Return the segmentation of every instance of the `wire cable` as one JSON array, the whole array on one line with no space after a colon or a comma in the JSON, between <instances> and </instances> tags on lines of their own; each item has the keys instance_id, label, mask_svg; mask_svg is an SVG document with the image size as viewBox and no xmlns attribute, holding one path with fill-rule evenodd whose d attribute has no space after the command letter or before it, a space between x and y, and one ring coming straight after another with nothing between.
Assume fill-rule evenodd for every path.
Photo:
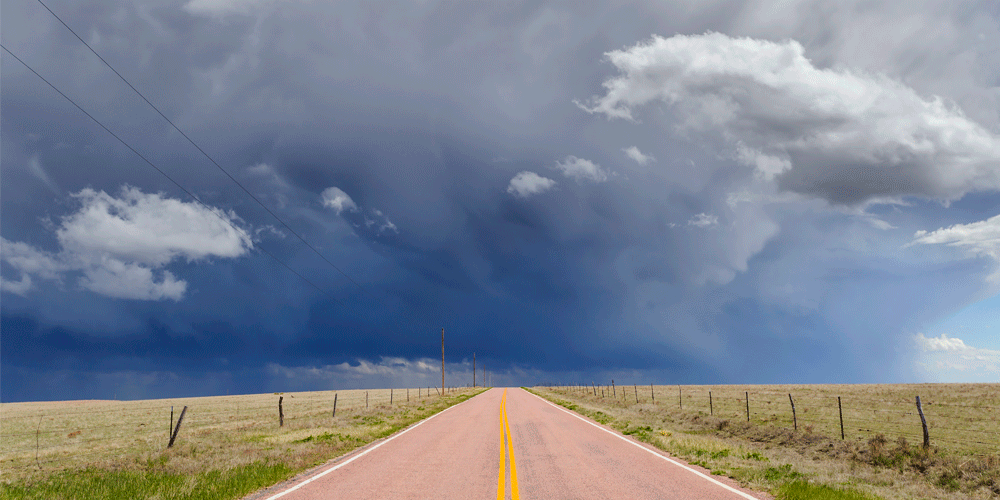
<instances>
[{"instance_id":1,"label":"wire cable","mask_svg":"<svg viewBox=\"0 0 1000 500\"><path fill-rule=\"evenodd\" d=\"M131 89L151 107L214 165L222 172L245 193L266 211L276 220L318 256L356 286L374 299L379 300L374 294L327 258L293 229L273 211L255 196L232 175L217 162L200 146L195 142L123 76L51 9L41 0L36 0L111 70ZM430 325L425 321L421 320L422 323Z\"/></svg>"},{"instance_id":2,"label":"wire cable","mask_svg":"<svg viewBox=\"0 0 1000 500\"><path fill-rule=\"evenodd\" d=\"M205 204L194 194L179 183L126 142L55 86L7 48L0 43L1 48L23 65L54 90L66 99L113 137L124 145L167 179L187 194L201 206L217 216L221 220L234 230L241 233L242 229L236 227L231 221L219 214L219 210ZM343 302L308 279L270 252L256 245L255 248L269 256L297 276L339 304L344 305Z\"/></svg>"}]
</instances>

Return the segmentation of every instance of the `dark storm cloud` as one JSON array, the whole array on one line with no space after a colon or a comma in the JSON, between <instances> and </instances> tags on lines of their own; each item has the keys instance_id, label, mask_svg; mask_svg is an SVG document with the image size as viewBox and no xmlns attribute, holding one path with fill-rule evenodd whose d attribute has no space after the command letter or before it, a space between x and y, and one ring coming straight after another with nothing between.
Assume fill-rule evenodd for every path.
<instances>
[{"instance_id":1,"label":"dark storm cloud","mask_svg":"<svg viewBox=\"0 0 1000 500\"><path fill-rule=\"evenodd\" d=\"M368 376L373 383L424 375L416 360L436 357L438 328L446 326L448 362L459 366L472 351L513 383L557 373L582 377L621 373L693 382L897 380L908 376L907 359L876 365L938 313L978 294L984 265L909 246L914 232L946 220L926 205L905 213L834 210L810 196L848 204L880 195L916 194L948 198L991 186L972 179L944 187L900 170L852 190L855 173L825 169L829 155L804 161L810 150L792 152L814 170L791 170L774 183L756 174L774 152L745 150L743 158L717 151L713 142L676 134L677 116L648 106L639 125L590 115L573 103L602 95L602 83L619 76L605 52L628 49L656 34L720 32L776 41L793 36L824 68L836 62L903 76L908 70L890 54L863 61L833 46L855 26L840 16L854 7L827 5L828 20L792 14L780 28L727 2L660 4L423 2L376 8L366 3L205 1L131 4L52 2L51 7L257 197L360 286L335 271L243 193L153 112L44 10L30 2L4 7L5 44L208 204L241 217L254 245L248 253L198 262L177 258L161 266L187 284L182 301L129 301L93 293L67 277L20 285L18 268L3 262L4 287L2 400L43 398L31 377L66 377L67 369L87 374L93 397L105 397L114 385L131 384L133 396L167 394L171 376L217 389L267 390L278 380L298 387ZM3 58L3 238L49 254L61 252L56 230L84 188L117 196L124 184L165 200L192 201L9 58ZM969 68L957 68L952 87L917 65L917 91L989 101ZM797 117L767 116L746 137L793 137L802 126L835 128L827 115L803 112ZM866 323L843 318L860 305L874 308L870 290L893 307L865 310ZM323 289L319 292L259 252L272 252ZM935 283L962 283L947 305L936 301ZM324 193L342 193L352 204L330 204ZM959 48L968 41L948 31L941 35ZM766 370L745 359L773 359ZM410 361L379 365L382 356ZM950 49L928 50L929 62Z\"/></svg>"}]
</instances>

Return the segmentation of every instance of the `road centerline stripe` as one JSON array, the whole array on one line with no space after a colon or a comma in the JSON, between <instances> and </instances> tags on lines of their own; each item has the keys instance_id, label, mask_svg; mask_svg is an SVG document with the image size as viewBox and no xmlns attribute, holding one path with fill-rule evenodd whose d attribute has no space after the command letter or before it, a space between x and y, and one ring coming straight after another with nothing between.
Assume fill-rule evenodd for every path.
<instances>
[{"instance_id":1,"label":"road centerline stripe","mask_svg":"<svg viewBox=\"0 0 1000 500\"><path fill-rule=\"evenodd\" d=\"M506 476L505 463L509 456L510 468L510 474L511 496L511 500L519 500L519 491L516 468L516 464L512 441L506 409L506 400L507 390L505 389L501 399L500 410L500 433L501 431L500 462L498 479L497 500L503 500L505 497L505 480Z\"/></svg>"},{"instance_id":2,"label":"road centerline stripe","mask_svg":"<svg viewBox=\"0 0 1000 500\"><path fill-rule=\"evenodd\" d=\"M519 500L519 490L517 476L515 457L512 443L512 439L509 426L509 421L506 409L506 398L505 396L503 406L503 413L504 425L507 437L507 442L510 464L511 488L511 494L512 500Z\"/></svg>"}]
</instances>

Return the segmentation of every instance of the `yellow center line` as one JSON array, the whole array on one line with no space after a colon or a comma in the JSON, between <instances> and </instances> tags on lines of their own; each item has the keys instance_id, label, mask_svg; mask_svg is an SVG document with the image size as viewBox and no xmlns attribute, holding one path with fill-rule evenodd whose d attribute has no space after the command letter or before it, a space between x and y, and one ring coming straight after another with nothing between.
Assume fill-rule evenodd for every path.
<instances>
[{"instance_id":1,"label":"yellow center line","mask_svg":"<svg viewBox=\"0 0 1000 500\"><path fill-rule=\"evenodd\" d=\"M501 427L501 453L498 483L497 500L503 500L505 496L505 451L509 457L510 465L511 491L511 496L512 500L519 500L519 491L517 478L515 458L506 410L506 388L502 397L500 413Z\"/></svg>"},{"instance_id":2,"label":"yellow center line","mask_svg":"<svg viewBox=\"0 0 1000 500\"><path fill-rule=\"evenodd\" d=\"M515 459L507 414L506 409L506 401L504 401L503 407L504 423L506 431L510 465L511 489L511 496L512 500L519 500L519 492Z\"/></svg>"}]
</instances>

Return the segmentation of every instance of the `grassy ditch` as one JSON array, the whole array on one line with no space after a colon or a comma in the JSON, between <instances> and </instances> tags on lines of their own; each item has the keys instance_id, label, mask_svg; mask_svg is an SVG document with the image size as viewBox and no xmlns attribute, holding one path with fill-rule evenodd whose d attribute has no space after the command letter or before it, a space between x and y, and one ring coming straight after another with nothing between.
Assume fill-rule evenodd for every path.
<instances>
[{"instance_id":1,"label":"grassy ditch","mask_svg":"<svg viewBox=\"0 0 1000 500\"><path fill-rule=\"evenodd\" d=\"M165 448L168 423L151 438L141 431L150 425L146 408L163 409L163 401L137 401L92 411L59 407L59 403L33 404L32 411L47 417L25 417L30 422L51 418L48 427L60 429L47 439L58 443L41 447L40 424L31 439L39 438L40 460L33 462L32 447L7 447L25 433L17 433L17 412L26 413L24 408L5 406L0 426L4 447L0 459L0 499L119 499L152 498L168 500L236 499L273 484L393 433L474 396L484 390L460 389L442 396L417 396L415 388L409 398L397 392L390 396L387 391L340 391L336 417L332 417L332 393L302 393L275 395L231 396L220 403L220 398L192 398L183 402L190 407L173 448ZM107 416L109 412L118 420L115 431L94 425L86 420L96 414ZM275 401L283 397L284 425L278 425ZM10 466L27 461L29 466ZM267 405L253 404L265 399Z\"/></svg>"},{"instance_id":2,"label":"grassy ditch","mask_svg":"<svg viewBox=\"0 0 1000 500\"><path fill-rule=\"evenodd\" d=\"M843 440L821 434L811 428L794 431L765 420L748 422L744 419L719 418L697 408L679 410L676 385L672 404L662 397L659 402L641 401L636 404L631 385L627 396L633 401L596 396L577 389L535 387L532 392L553 402L666 451L714 474L729 477L752 489L771 492L778 500L811 499L870 500L932 499L936 500L983 499L1000 499L1000 457L995 453L973 454L966 451L914 446L901 436L892 441L880 432L871 437Z\"/></svg>"}]
</instances>

